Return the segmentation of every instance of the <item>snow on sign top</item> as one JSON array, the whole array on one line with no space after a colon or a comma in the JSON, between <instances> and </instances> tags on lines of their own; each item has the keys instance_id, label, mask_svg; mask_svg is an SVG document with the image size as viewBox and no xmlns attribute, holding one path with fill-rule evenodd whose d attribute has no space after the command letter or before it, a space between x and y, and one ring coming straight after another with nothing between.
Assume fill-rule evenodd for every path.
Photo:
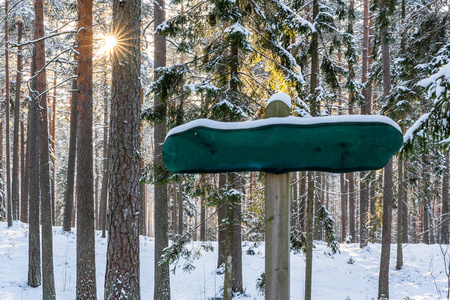
<instances>
[{"instance_id":1,"label":"snow on sign top","mask_svg":"<svg viewBox=\"0 0 450 300\"><path fill-rule=\"evenodd\" d=\"M309 118L301 118L292 116L277 118L260 119L255 121L233 122L221 122L208 119L198 119L182 125L172 128L167 134L166 139L173 135L188 131L196 127L204 127L219 130L239 130L248 129L273 125L300 125L304 126L313 125L328 124L333 123L337 124L342 123L383 123L391 126L397 129L401 134L401 129L399 125L391 119L385 116L377 115L341 115L337 116L332 116ZM278 94L283 94L289 97L287 94L283 93Z\"/></svg>"},{"instance_id":2,"label":"snow on sign top","mask_svg":"<svg viewBox=\"0 0 450 300\"><path fill-rule=\"evenodd\" d=\"M268 104L272 102L273 101L281 101L285 103L290 109L291 107L291 99L289 95L285 93L281 92L274 94L269 98L268 103Z\"/></svg>"},{"instance_id":3,"label":"snow on sign top","mask_svg":"<svg viewBox=\"0 0 450 300\"><path fill-rule=\"evenodd\" d=\"M169 131L163 147L163 160L169 170L176 173L209 173L255 171L261 171L278 174L293 171L324 171L337 173L381 169L400 147L403 139L400 127L393 121L385 116L361 115L307 118L300 118L291 116L282 118L270 118L262 120L243 122L219 122L211 120L201 119L176 127Z\"/></svg>"}]
</instances>

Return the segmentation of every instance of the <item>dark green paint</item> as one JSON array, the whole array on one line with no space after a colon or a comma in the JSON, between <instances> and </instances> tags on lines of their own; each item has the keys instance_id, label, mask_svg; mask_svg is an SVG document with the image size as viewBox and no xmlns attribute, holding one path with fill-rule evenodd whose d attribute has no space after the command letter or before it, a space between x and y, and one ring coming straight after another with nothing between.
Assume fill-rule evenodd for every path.
<instances>
[{"instance_id":1,"label":"dark green paint","mask_svg":"<svg viewBox=\"0 0 450 300\"><path fill-rule=\"evenodd\" d=\"M214 129L200 126L192 128L186 131L171 135L166 139L163 150L164 163L169 170L175 173L209 173L255 171L261 171L278 174L294 171L322 171L338 173L381 169L386 165L390 158L400 147L402 143L402 134L395 128L390 125L379 122L340 122L302 125L296 124L275 124L246 129Z\"/></svg>"}]
</instances>

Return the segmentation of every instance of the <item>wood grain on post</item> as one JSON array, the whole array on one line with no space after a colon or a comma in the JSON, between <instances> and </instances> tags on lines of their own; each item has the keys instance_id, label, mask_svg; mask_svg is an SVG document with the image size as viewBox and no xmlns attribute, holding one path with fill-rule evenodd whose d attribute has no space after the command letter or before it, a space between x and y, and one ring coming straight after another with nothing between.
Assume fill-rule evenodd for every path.
<instances>
[{"instance_id":1,"label":"wood grain on post","mask_svg":"<svg viewBox=\"0 0 450 300\"><path fill-rule=\"evenodd\" d=\"M290 273L289 269L290 261L290 199L289 195L290 179L289 173L279 174L266 173L265 213L265 300L286 299L290 299ZM275 117L286 117L290 115L290 108L282 101L275 100L269 103L266 109L266 118Z\"/></svg>"}]
</instances>

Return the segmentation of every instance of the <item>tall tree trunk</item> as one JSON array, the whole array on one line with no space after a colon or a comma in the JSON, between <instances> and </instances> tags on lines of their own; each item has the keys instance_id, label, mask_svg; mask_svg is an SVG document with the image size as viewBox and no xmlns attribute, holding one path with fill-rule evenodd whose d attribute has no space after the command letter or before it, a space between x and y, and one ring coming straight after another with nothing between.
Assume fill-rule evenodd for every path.
<instances>
[{"instance_id":1,"label":"tall tree trunk","mask_svg":"<svg viewBox=\"0 0 450 300\"><path fill-rule=\"evenodd\" d=\"M184 214L183 205L183 183L182 178L179 183L178 181L178 192L177 196L178 204L178 234L183 234L183 212Z\"/></svg>"},{"instance_id":2,"label":"tall tree trunk","mask_svg":"<svg viewBox=\"0 0 450 300\"><path fill-rule=\"evenodd\" d=\"M306 262L305 271L305 300L312 300L312 261L313 239L313 224L314 220L313 216L314 196L314 177L313 172L308 172L308 184L307 207L306 234L306 249L305 258Z\"/></svg>"},{"instance_id":3,"label":"tall tree trunk","mask_svg":"<svg viewBox=\"0 0 450 300\"><path fill-rule=\"evenodd\" d=\"M226 243L225 226L222 221L226 218L226 212L227 212L225 203L223 198L218 208L218 259L217 268L221 267L225 262L225 251ZM226 174L220 173L219 176L219 183L218 192L220 198L224 194L226 187Z\"/></svg>"},{"instance_id":4,"label":"tall tree trunk","mask_svg":"<svg viewBox=\"0 0 450 300\"><path fill-rule=\"evenodd\" d=\"M78 125L77 127L78 119L78 89L77 79L72 80L71 106L70 125L69 148L67 170L67 176L66 189L64 197L64 204L63 231L70 231L72 222L74 202L75 171L76 152L77 144L76 146L77 135ZM78 74L77 67L76 66L73 73Z\"/></svg>"},{"instance_id":5,"label":"tall tree trunk","mask_svg":"<svg viewBox=\"0 0 450 300\"><path fill-rule=\"evenodd\" d=\"M291 175L292 176L291 183L291 200L290 198L291 204L291 214L290 212L291 223L290 228L291 226L291 233L293 233L297 230L298 226L298 202L299 204L298 197L298 185L297 172L292 172Z\"/></svg>"},{"instance_id":6,"label":"tall tree trunk","mask_svg":"<svg viewBox=\"0 0 450 300\"><path fill-rule=\"evenodd\" d=\"M5 89L6 115L5 119L6 127L6 132L5 136L6 142L6 166L5 164L6 172L6 188L7 210L7 217L8 227L12 227L12 220L17 219L15 210L16 206L12 199L11 190L11 179L10 144L10 111L9 78L9 51L8 28L8 17L6 17L4 22L5 22L5 62ZM8 16L8 0L5 0L5 15Z\"/></svg>"},{"instance_id":7,"label":"tall tree trunk","mask_svg":"<svg viewBox=\"0 0 450 300\"><path fill-rule=\"evenodd\" d=\"M449 159L447 154L445 158L445 165L442 183L442 205L441 224L442 222L441 229L441 239L440 244L448 244L449 242L449 202L449 186L448 188L449 182Z\"/></svg>"},{"instance_id":8,"label":"tall tree trunk","mask_svg":"<svg viewBox=\"0 0 450 300\"><path fill-rule=\"evenodd\" d=\"M379 278L378 299L389 299L389 266L390 254L391 232L392 212L393 190L393 182L392 157L384 169L384 183L383 206L382 245ZM383 95L385 99L389 95L391 87L390 62L389 44L386 38L387 36L388 28L386 23L380 30L380 34L383 40L381 45L383 74ZM385 14L386 22L387 22L386 0L382 0L380 4L380 13Z\"/></svg>"},{"instance_id":9,"label":"tall tree trunk","mask_svg":"<svg viewBox=\"0 0 450 300\"><path fill-rule=\"evenodd\" d=\"M4 190L4 183L3 162L3 122L0 118L0 192L1 190L0 194L0 218L1 222L6 220L6 215L3 214L6 213L6 201L5 203L6 198L3 192Z\"/></svg>"},{"instance_id":10,"label":"tall tree trunk","mask_svg":"<svg viewBox=\"0 0 450 300\"><path fill-rule=\"evenodd\" d=\"M35 39L40 41L36 43L36 72L40 72L37 74L37 90L40 96L40 182L41 204L42 243L42 264L43 296L44 299L56 299L54 280L53 255L52 218L52 209L50 183L50 164L49 141L47 103L47 92L46 73L45 66L46 62L45 47L45 40L41 38L45 37L44 26L44 5L43 0L35 0Z\"/></svg>"},{"instance_id":11,"label":"tall tree trunk","mask_svg":"<svg viewBox=\"0 0 450 300\"><path fill-rule=\"evenodd\" d=\"M347 238L347 224L348 208L347 204L348 200L348 194L346 190L346 182L345 175L341 173L340 176L340 184L341 204L341 242L345 242Z\"/></svg>"},{"instance_id":12,"label":"tall tree trunk","mask_svg":"<svg viewBox=\"0 0 450 300\"><path fill-rule=\"evenodd\" d=\"M20 123L21 125L21 217L21 221L28 224L28 178L29 178L28 174L29 162L29 141L30 141L28 133L29 133L29 126L27 132L27 139L25 142L25 137L24 120Z\"/></svg>"},{"instance_id":13,"label":"tall tree trunk","mask_svg":"<svg viewBox=\"0 0 450 300\"><path fill-rule=\"evenodd\" d=\"M106 223L108 191L109 173L109 154L108 131L108 113L109 109L108 96L107 94L104 98L104 107L103 146L103 170L101 191L100 210L99 218L100 228L102 232L102 238L106 238ZM106 73L105 76L106 79Z\"/></svg>"},{"instance_id":14,"label":"tall tree trunk","mask_svg":"<svg viewBox=\"0 0 450 300\"><path fill-rule=\"evenodd\" d=\"M170 299L170 285L169 266L157 266L164 249L168 246L168 208L167 185L164 184L155 186L154 191L155 211L154 215L155 233L155 257L154 300L161 300ZM162 157L162 144L164 141L166 133L166 121L154 125L154 135L155 155L154 159L155 167L160 169L164 168ZM166 66L166 38L160 35L155 35L154 48L155 52L154 65L155 69ZM154 1L154 30L165 21L165 0ZM166 112L166 105L165 100L157 96L154 100L154 106L161 109L159 111ZM155 71L154 81L155 81L162 75Z\"/></svg>"},{"instance_id":15,"label":"tall tree trunk","mask_svg":"<svg viewBox=\"0 0 450 300\"><path fill-rule=\"evenodd\" d=\"M242 218L241 213L241 203L242 199L240 198L233 206L233 217L234 215L232 250L233 276L232 284L233 294L243 294L244 292L243 284L242 267L242 234L241 230L242 226L241 221ZM238 178L240 177L238 173L231 173L233 178L232 185L235 190L242 192L242 178ZM205 229L205 239L206 237L206 227Z\"/></svg>"},{"instance_id":16,"label":"tall tree trunk","mask_svg":"<svg viewBox=\"0 0 450 300\"><path fill-rule=\"evenodd\" d=\"M349 234L351 238L350 240L351 242L355 242L357 241L356 236L356 222L355 218L356 214L355 203L355 190L354 173L352 172L347 174L348 182L348 191L349 213Z\"/></svg>"},{"instance_id":17,"label":"tall tree trunk","mask_svg":"<svg viewBox=\"0 0 450 300\"><path fill-rule=\"evenodd\" d=\"M56 171L56 165L55 146L55 142L56 134L55 136L56 122L56 98L57 94L56 89L57 82L56 78L57 76L56 69L56 65L55 67L54 80L54 84L52 102L52 117L49 119L51 120L49 128L50 128L50 140L51 156L50 154L51 160L51 192L52 214L52 225L55 226L56 220L56 193L55 189Z\"/></svg>"},{"instance_id":18,"label":"tall tree trunk","mask_svg":"<svg viewBox=\"0 0 450 300\"><path fill-rule=\"evenodd\" d=\"M205 202L206 198L205 181L205 175L201 174L203 175L200 175L200 184L201 184L203 189L204 189L202 194L201 197L201 201L200 208L201 206L200 219L200 241L206 241L206 226L205 222L206 216L206 211Z\"/></svg>"},{"instance_id":19,"label":"tall tree trunk","mask_svg":"<svg viewBox=\"0 0 450 300\"><path fill-rule=\"evenodd\" d=\"M107 264L105 278L105 299L140 299L139 221L139 210L140 150L140 129L141 95L140 72L141 67L140 38L141 0L113 0L113 29L118 43L113 52L112 91L111 107L110 142L109 208L110 215L107 254ZM157 240L154 247L160 247ZM156 58L154 67L158 66ZM155 284L156 290L159 283ZM165 215L167 221L167 209ZM157 18L155 12L155 23ZM153 299L161 299L157 297Z\"/></svg>"},{"instance_id":20,"label":"tall tree trunk","mask_svg":"<svg viewBox=\"0 0 450 300\"><path fill-rule=\"evenodd\" d=\"M93 51L93 32L92 28L93 18L93 0L78 0L78 34L77 38L78 48L78 63L77 70L78 88L79 92L78 97L78 121L77 144L77 209L77 269L76 292L76 299L96 299L97 295L96 286L95 255L94 201L93 170L93 109L92 88L93 84L92 77L93 65L92 61Z\"/></svg>"},{"instance_id":21,"label":"tall tree trunk","mask_svg":"<svg viewBox=\"0 0 450 300\"><path fill-rule=\"evenodd\" d=\"M142 235L146 235L147 233L146 227L147 222L146 218L147 208L147 188L146 184L143 182L139 184L140 209L139 214L139 218L140 234ZM141 173L145 166L144 159L142 156L140 160ZM142 88L141 93L141 107L144 103L144 91ZM141 122L140 131L141 136L143 133L143 125Z\"/></svg>"},{"instance_id":22,"label":"tall tree trunk","mask_svg":"<svg viewBox=\"0 0 450 300\"><path fill-rule=\"evenodd\" d=\"M39 221L40 215L40 193L39 176L40 172L39 165L39 153L40 149L39 142L39 105L37 95L37 79L35 76L32 80L32 87L30 107L28 116L29 132L27 144L29 144L29 165L30 169L29 188L29 224L28 275L28 285L32 287L36 287L41 285L41 263L40 240L40 225ZM36 52L33 48L32 69L31 75L34 75L36 71Z\"/></svg>"},{"instance_id":23,"label":"tall tree trunk","mask_svg":"<svg viewBox=\"0 0 450 300\"><path fill-rule=\"evenodd\" d=\"M367 172L360 172L360 248L367 246L369 237L367 225L368 221L369 188L368 182L367 178L369 173ZM361 80L363 84L368 84L367 79L367 74L369 70L369 4L369 0L364 0L364 5L363 44L362 67L362 80ZM371 114L371 94L369 96L367 86L363 90L364 102L364 106L362 110L362 114Z\"/></svg>"},{"instance_id":24,"label":"tall tree trunk","mask_svg":"<svg viewBox=\"0 0 450 300\"><path fill-rule=\"evenodd\" d=\"M299 214L300 225L303 231L306 227L306 209L307 211L306 197L305 193L307 192L307 177L306 172L302 171L304 172L300 172L301 179L300 180L300 210Z\"/></svg>"},{"instance_id":25,"label":"tall tree trunk","mask_svg":"<svg viewBox=\"0 0 450 300\"><path fill-rule=\"evenodd\" d=\"M402 225L403 211L403 207L405 206L404 202L403 183L403 153L399 153L398 168L398 198L397 221L397 252L396 269L399 270L402 268L403 264L402 240Z\"/></svg>"},{"instance_id":26,"label":"tall tree trunk","mask_svg":"<svg viewBox=\"0 0 450 300\"><path fill-rule=\"evenodd\" d=\"M14 121L13 144L13 156L12 187L11 191L12 195L12 202L15 206L13 213L15 210L15 215L14 219L19 219L19 178L19 130L20 108L20 97L21 91L20 91L22 75L22 56L21 47L18 47L17 62L16 90L15 96L14 113ZM18 22L18 44L22 43L21 42L22 36L22 30L23 26L22 22Z\"/></svg>"}]
</instances>

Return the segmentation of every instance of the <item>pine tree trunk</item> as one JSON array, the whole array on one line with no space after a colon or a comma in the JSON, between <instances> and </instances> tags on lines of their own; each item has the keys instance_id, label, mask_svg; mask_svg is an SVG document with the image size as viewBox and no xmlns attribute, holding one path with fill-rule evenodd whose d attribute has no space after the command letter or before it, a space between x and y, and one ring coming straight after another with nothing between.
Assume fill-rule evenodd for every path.
<instances>
[{"instance_id":1,"label":"pine tree trunk","mask_svg":"<svg viewBox=\"0 0 450 300\"><path fill-rule=\"evenodd\" d=\"M206 216L206 210L205 203L206 195L206 191L204 190L200 198L201 202L200 203L200 210L201 208L200 217L200 241L206 241L206 226L205 222ZM203 189L205 189L205 175L200 175L200 183Z\"/></svg>"},{"instance_id":2,"label":"pine tree trunk","mask_svg":"<svg viewBox=\"0 0 450 300\"><path fill-rule=\"evenodd\" d=\"M370 176L371 180L369 188L370 190L370 208L369 212L370 216L369 222L370 226L371 229L369 234L370 238L370 241L374 243L375 241L375 232L377 220L376 219L376 201L377 203L376 194L376 187L377 181L376 176L377 176L375 171L371 171L371 175Z\"/></svg>"},{"instance_id":3,"label":"pine tree trunk","mask_svg":"<svg viewBox=\"0 0 450 300\"><path fill-rule=\"evenodd\" d=\"M355 203L355 190L354 177L354 173L349 173L347 174L348 182L348 191L349 213L349 230L350 240L352 243L357 241L356 236L356 222L355 218L356 214Z\"/></svg>"},{"instance_id":4,"label":"pine tree trunk","mask_svg":"<svg viewBox=\"0 0 450 300\"><path fill-rule=\"evenodd\" d=\"M305 300L312 300L312 262L313 240L313 235L312 237L313 230L314 212L313 208L314 204L314 177L313 172L308 172L308 185L307 208L306 233L306 249L305 258L306 262L305 269Z\"/></svg>"},{"instance_id":5,"label":"pine tree trunk","mask_svg":"<svg viewBox=\"0 0 450 300\"><path fill-rule=\"evenodd\" d=\"M382 245L379 278L378 299L389 299L389 264L390 254L391 232L392 212L393 190L392 158L385 167L384 172L384 183L383 206L383 217L382 240ZM387 23L379 30L381 30L380 34L383 40L381 45L383 74L383 85L384 99L389 95L391 87L389 44L385 38L387 35ZM380 13L386 13L386 2L382 1L380 5Z\"/></svg>"},{"instance_id":6,"label":"pine tree trunk","mask_svg":"<svg viewBox=\"0 0 450 300\"><path fill-rule=\"evenodd\" d=\"M183 207L183 183L181 179L180 182L178 184L178 192L177 196L178 202L178 234L183 234L183 212L184 214Z\"/></svg>"},{"instance_id":7,"label":"pine tree trunk","mask_svg":"<svg viewBox=\"0 0 450 300\"><path fill-rule=\"evenodd\" d=\"M340 183L341 203L341 241L345 243L347 236L347 216L348 208L347 204L348 200L348 195L346 189L345 175L341 173L340 176Z\"/></svg>"},{"instance_id":8,"label":"pine tree trunk","mask_svg":"<svg viewBox=\"0 0 450 300\"><path fill-rule=\"evenodd\" d=\"M15 210L16 206L12 199L11 190L11 179L10 144L10 106L9 83L9 51L8 28L8 18L5 18L5 36L4 34L5 42L5 97L6 107L5 114L6 132L5 136L6 142L6 166L5 164L6 172L6 189L7 211L7 219L8 227L11 227L15 218L16 214ZM8 0L5 0L5 15L8 16Z\"/></svg>"},{"instance_id":9,"label":"pine tree trunk","mask_svg":"<svg viewBox=\"0 0 450 300\"><path fill-rule=\"evenodd\" d=\"M154 195L155 207L154 219L155 227L155 279L154 300L163 300L170 299L170 285L169 266L158 267L158 262L164 250L168 245L168 209L167 184L155 186L155 197ZM154 129L155 159L155 168L163 169L164 167L162 160L162 147L161 145L164 141L166 133L166 122L164 121L155 125ZM166 42L165 37L159 35L155 35L154 47L155 51L154 66L156 68L166 66ZM165 22L165 1L154 1L154 30L162 23ZM154 106L160 108L161 112L166 112L166 103L159 97L155 97ZM161 74L155 72L154 80L156 81Z\"/></svg>"},{"instance_id":10,"label":"pine tree trunk","mask_svg":"<svg viewBox=\"0 0 450 300\"><path fill-rule=\"evenodd\" d=\"M0 171L0 191L4 191L4 183L3 162L3 122L0 118ZM1 193L0 194L0 218L1 222L6 220L6 215L4 215L4 212L6 212L6 202L5 204L6 197L5 197L3 192Z\"/></svg>"},{"instance_id":11,"label":"pine tree trunk","mask_svg":"<svg viewBox=\"0 0 450 300\"><path fill-rule=\"evenodd\" d=\"M93 32L92 28L93 16L92 10L94 5L92 0L78 0L78 34L77 38L78 46L78 65L77 70L78 88L79 92L78 97L78 111L77 158L77 224L77 266L76 299L97 299L96 282L95 259L94 191L93 158L93 105L92 90L93 84L92 77L93 65L92 61L93 51Z\"/></svg>"},{"instance_id":12,"label":"pine tree trunk","mask_svg":"<svg viewBox=\"0 0 450 300\"><path fill-rule=\"evenodd\" d=\"M21 125L21 168L22 166L21 173L21 221L28 224L28 187L29 181L28 183L29 173L28 171L29 167L29 141L30 141L28 133L29 133L29 126L27 132L27 139L25 142L25 137L24 120L20 123Z\"/></svg>"},{"instance_id":13,"label":"pine tree trunk","mask_svg":"<svg viewBox=\"0 0 450 300\"><path fill-rule=\"evenodd\" d=\"M223 198L220 205L218 208L218 258L217 269L225 263L225 251L226 243L225 226L222 221L226 218L226 206ZM219 176L219 188L218 186L219 194L219 198L223 194L226 187L226 175L222 173Z\"/></svg>"},{"instance_id":14,"label":"pine tree trunk","mask_svg":"<svg viewBox=\"0 0 450 300\"><path fill-rule=\"evenodd\" d=\"M303 231L306 227L306 214L307 208L306 199L307 185L306 187L307 181L307 177L306 172L302 171L304 172L300 172L301 179L300 182L300 216L299 216L301 227Z\"/></svg>"},{"instance_id":15,"label":"pine tree trunk","mask_svg":"<svg viewBox=\"0 0 450 300\"><path fill-rule=\"evenodd\" d=\"M449 215L448 217L449 211L449 186L448 188L449 182L449 160L448 155L446 155L445 160L445 166L442 183L442 208L441 221L442 225L441 226L441 238L440 243L443 244L448 244L449 242Z\"/></svg>"},{"instance_id":16,"label":"pine tree trunk","mask_svg":"<svg viewBox=\"0 0 450 300\"><path fill-rule=\"evenodd\" d=\"M397 221L397 254L396 269L399 270L402 268L403 264L402 240L402 225L403 211L403 207L405 206L404 202L403 189L403 154L401 153L399 154L398 169L398 198Z\"/></svg>"},{"instance_id":17,"label":"pine tree trunk","mask_svg":"<svg viewBox=\"0 0 450 300\"><path fill-rule=\"evenodd\" d=\"M232 289L234 294L243 294L244 292L243 284L242 267L242 234L241 230L242 226L241 221L242 218L241 213L241 198L239 201L235 202L233 206L233 215L234 219L233 226L232 249L232 258L233 270ZM242 181L238 173L230 173L233 178L232 183L233 188L238 191L242 191ZM205 241L206 239L206 227L205 229Z\"/></svg>"},{"instance_id":18,"label":"pine tree trunk","mask_svg":"<svg viewBox=\"0 0 450 300\"><path fill-rule=\"evenodd\" d=\"M100 229L102 232L102 238L106 238L106 228L107 206L108 193L109 171L109 154L108 131L108 116L109 106L108 99L107 95L104 99L104 109L103 144L103 170L101 191L100 210L99 220L100 224Z\"/></svg>"},{"instance_id":19,"label":"pine tree trunk","mask_svg":"<svg viewBox=\"0 0 450 300\"><path fill-rule=\"evenodd\" d=\"M78 125L77 127L78 119L78 112L77 108L78 104L78 87L77 80L73 78L72 85L72 89L70 125L69 148L67 170L67 174L66 189L64 197L64 204L63 231L70 231L72 222L74 202L75 171L76 151L77 146L76 145L77 135ZM77 68L75 67L74 73L78 74Z\"/></svg>"},{"instance_id":20,"label":"pine tree trunk","mask_svg":"<svg viewBox=\"0 0 450 300\"><path fill-rule=\"evenodd\" d=\"M13 144L13 155L12 188L11 192L12 194L12 202L15 206L14 212L15 210L15 215L14 219L19 219L19 171L19 130L20 108L20 97L21 91L20 91L22 75L22 56L21 47L18 47L17 62L16 90L15 98L14 111L14 121ZM22 43L21 42L22 36L22 30L23 26L22 22L18 22L18 44Z\"/></svg>"},{"instance_id":21,"label":"pine tree trunk","mask_svg":"<svg viewBox=\"0 0 450 300\"><path fill-rule=\"evenodd\" d=\"M56 120L56 95L57 97L56 88L57 83L56 76L57 76L56 69L55 65L54 84L52 102L52 117L49 119L51 120L49 128L50 128L50 140L51 156L50 154L51 160L51 192L52 214L52 225L55 226L56 218L56 198L55 183L56 175L55 177L56 168L55 145L55 140L56 134L55 136Z\"/></svg>"},{"instance_id":22,"label":"pine tree trunk","mask_svg":"<svg viewBox=\"0 0 450 300\"><path fill-rule=\"evenodd\" d=\"M29 128L28 142L30 150L29 163L30 168L29 189L29 238L28 261L28 285L32 287L36 287L41 285L41 263L40 240L40 224L39 220L40 216L40 193L39 176L40 172L39 165L39 153L40 149L39 142L39 105L37 95L37 79L35 76L32 81L32 89L30 107L28 118ZM32 65L32 76L36 71L36 52L34 48L33 52Z\"/></svg>"},{"instance_id":23,"label":"pine tree trunk","mask_svg":"<svg viewBox=\"0 0 450 300\"><path fill-rule=\"evenodd\" d=\"M141 86L140 81L141 67L140 42L141 0L129 0L125 2L120 0L113 0L113 32L117 34L118 43L113 52L113 58L110 136L109 207L110 216L109 225L107 255L107 264L105 278L105 299L140 299L140 267L139 244L139 181L141 176L140 163L140 142ZM167 220L167 210L156 216ZM158 237L155 241L155 248L159 250ZM156 252L155 258L159 261L160 253ZM159 281L155 286L155 292L159 287ZM156 58L155 67L159 66ZM155 279L159 274L155 272ZM155 14L155 23L158 20ZM155 263L155 268L159 267Z\"/></svg>"},{"instance_id":24,"label":"pine tree trunk","mask_svg":"<svg viewBox=\"0 0 450 300\"><path fill-rule=\"evenodd\" d=\"M42 243L42 268L43 290L43 299L47 300L56 298L54 280L53 257L52 215L52 209L50 183L50 163L49 140L47 105L47 95L46 91L47 87L45 66L46 62L45 47L45 40L40 40L36 45L36 71L41 70L37 76L37 92L39 93L40 107L40 130L39 134L40 138L40 182L41 204ZM35 34L34 38L37 40L41 39L45 36L44 27L44 5L43 0L35 0Z\"/></svg>"}]
</instances>

